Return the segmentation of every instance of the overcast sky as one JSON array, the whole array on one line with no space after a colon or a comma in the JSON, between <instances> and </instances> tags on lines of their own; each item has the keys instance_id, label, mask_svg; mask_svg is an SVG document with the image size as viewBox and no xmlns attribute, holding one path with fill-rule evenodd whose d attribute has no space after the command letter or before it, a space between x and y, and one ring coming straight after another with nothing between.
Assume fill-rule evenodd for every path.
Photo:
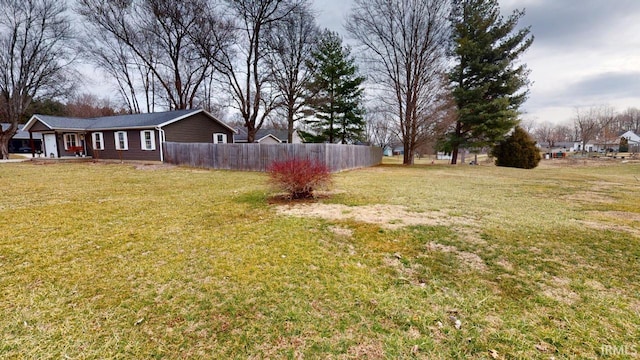
<instances>
[{"instance_id":1,"label":"overcast sky","mask_svg":"<svg viewBox=\"0 0 640 360\"><path fill-rule=\"evenodd\" d=\"M640 0L500 0L501 8L507 14L516 8L525 9L526 13L520 23L525 26L530 25L535 39L532 46L522 59L531 71L530 78L533 82L528 101L523 105L524 119L555 122L571 121L577 107L609 105L621 112L628 107L640 107ZM319 25L341 33L346 37L343 26L353 0L314 0Z\"/></svg>"}]
</instances>

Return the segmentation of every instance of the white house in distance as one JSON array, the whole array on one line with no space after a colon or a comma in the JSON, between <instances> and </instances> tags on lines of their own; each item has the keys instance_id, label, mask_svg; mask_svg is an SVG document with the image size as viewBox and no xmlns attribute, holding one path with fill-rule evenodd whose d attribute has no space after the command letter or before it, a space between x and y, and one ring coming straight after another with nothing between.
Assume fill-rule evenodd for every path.
<instances>
[{"instance_id":1,"label":"white house in distance","mask_svg":"<svg viewBox=\"0 0 640 360\"><path fill-rule=\"evenodd\" d=\"M620 136L620 138L623 138L627 139L628 144L629 152L637 153L640 152L640 136L635 133L632 131L627 131Z\"/></svg>"},{"instance_id":2,"label":"white house in distance","mask_svg":"<svg viewBox=\"0 0 640 360\"><path fill-rule=\"evenodd\" d=\"M584 145L584 150L587 152L606 152L607 150L617 152L619 151L620 139L625 138L628 142L628 152L635 153L640 153L640 136L630 130L620 134L615 142L603 143L596 141L598 140L590 141ZM583 151L583 145L581 141L573 141L569 142L558 142L550 149L542 144L538 143L537 145L542 149L546 150L552 153L556 153L579 152Z\"/></svg>"}]
</instances>

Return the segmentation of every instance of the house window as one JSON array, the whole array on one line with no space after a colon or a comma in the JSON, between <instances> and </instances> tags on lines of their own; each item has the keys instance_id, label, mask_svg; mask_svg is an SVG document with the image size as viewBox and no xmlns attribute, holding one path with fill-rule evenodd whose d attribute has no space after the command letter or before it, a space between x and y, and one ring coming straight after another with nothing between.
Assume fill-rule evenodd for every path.
<instances>
[{"instance_id":1,"label":"house window","mask_svg":"<svg viewBox=\"0 0 640 360\"><path fill-rule=\"evenodd\" d=\"M74 149L76 149L78 145L77 134L73 133L66 133L68 134L64 134L64 144L65 150L70 150L77 151Z\"/></svg>"},{"instance_id":2,"label":"house window","mask_svg":"<svg viewBox=\"0 0 640 360\"><path fill-rule=\"evenodd\" d=\"M94 132L96 133L92 133L92 145L94 150L104 150L104 142L103 133L101 132Z\"/></svg>"},{"instance_id":3,"label":"house window","mask_svg":"<svg viewBox=\"0 0 640 360\"><path fill-rule=\"evenodd\" d=\"M152 130L144 130L140 132L141 144L141 149L144 150L154 150L156 149L155 142L155 138L154 131Z\"/></svg>"},{"instance_id":4,"label":"house window","mask_svg":"<svg viewBox=\"0 0 640 360\"><path fill-rule=\"evenodd\" d=\"M220 133L214 133L213 136L214 144L223 144L227 142L227 138L226 134Z\"/></svg>"},{"instance_id":5,"label":"house window","mask_svg":"<svg viewBox=\"0 0 640 360\"><path fill-rule=\"evenodd\" d=\"M119 132L115 132L115 142L116 150L128 150L128 145L127 132L123 131L117 131Z\"/></svg>"}]
</instances>

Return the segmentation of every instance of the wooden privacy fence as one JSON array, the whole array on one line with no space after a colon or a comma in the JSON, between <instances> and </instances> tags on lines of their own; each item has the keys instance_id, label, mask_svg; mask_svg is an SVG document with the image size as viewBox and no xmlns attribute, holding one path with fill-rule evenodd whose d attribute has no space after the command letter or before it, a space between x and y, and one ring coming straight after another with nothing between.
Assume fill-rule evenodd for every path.
<instances>
[{"instance_id":1,"label":"wooden privacy fence","mask_svg":"<svg viewBox=\"0 0 640 360\"><path fill-rule=\"evenodd\" d=\"M162 144L164 161L171 164L195 167L233 170L256 171L266 171L268 167L273 161L294 158L317 160L326 164L332 173L344 170L372 166L380 164L382 160L382 149L378 147L355 145L329 144L263 144L253 143L231 144L193 143L184 143L166 142Z\"/></svg>"}]
</instances>

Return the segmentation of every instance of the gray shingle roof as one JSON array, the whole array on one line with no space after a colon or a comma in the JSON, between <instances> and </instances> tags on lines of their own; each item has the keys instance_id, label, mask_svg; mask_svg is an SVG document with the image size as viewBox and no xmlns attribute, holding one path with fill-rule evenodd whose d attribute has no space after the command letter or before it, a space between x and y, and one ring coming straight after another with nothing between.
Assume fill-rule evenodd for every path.
<instances>
[{"instance_id":1,"label":"gray shingle roof","mask_svg":"<svg viewBox=\"0 0 640 360\"><path fill-rule=\"evenodd\" d=\"M18 130L14 136L11 138L16 139L30 139L29 133L25 131L22 130L24 126L23 124L18 124ZM1 126L3 131L7 130L11 124L7 123L2 123ZM34 133L33 135L33 139L42 139L42 135Z\"/></svg>"},{"instance_id":2,"label":"gray shingle roof","mask_svg":"<svg viewBox=\"0 0 640 360\"><path fill-rule=\"evenodd\" d=\"M33 115L36 117L47 125L53 129L71 129L84 130L88 128L92 123L96 121L95 119L85 119L73 118L61 117L45 115Z\"/></svg>"},{"instance_id":3,"label":"gray shingle roof","mask_svg":"<svg viewBox=\"0 0 640 360\"><path fill-rule=\"evenodd\" d=\"M286 142L288 139L288 131L286 130L277 129L261 128L256 133L255 137L256 141L265 137L271 135L283 142ZM248 134L246 128L237 128L237 133L234 137L235 141L242 142L246 142L248 139Z\"/></svg>"},{"instance_id":4,"label":"gray shingle roof","mask_svg":"<svg viewBox=\"0 0 640 360\"><path fill-rule=\"evenodd\" d=\"M96 123L92 124L91 129L104 129L119 128L142 127L151 127L160 125L193 113L199 112L202 110L181 110L166 112L141 114L125 115L120 115L107 117L97 118Z\"/></svg>"},{"instance_id":5,"label":"gray shingle roof","mask_svg":"<svg viewBox=\"0 0 640 360\"><path fill-rule=\"evenodd\" d=\"M191 109L189 110L182 110L154 113L120 115L104 117L83 119L77 118L42 115L34 115L34 117L40 120L53 129L78 130L104 130L134 128L146 128L153 127L170 122L195 113L203 111Z\"/></svg>"}]
</instances>

